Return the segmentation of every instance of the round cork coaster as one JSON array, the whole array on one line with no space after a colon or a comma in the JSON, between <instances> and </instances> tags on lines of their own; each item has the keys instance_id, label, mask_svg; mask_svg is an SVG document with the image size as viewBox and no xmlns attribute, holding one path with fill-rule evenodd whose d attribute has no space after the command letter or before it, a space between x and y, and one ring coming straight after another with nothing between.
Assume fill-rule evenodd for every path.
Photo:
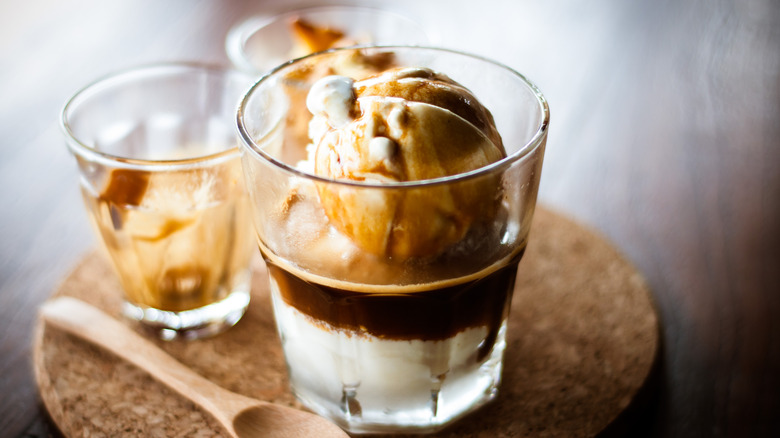
<instances>
[{"instance_id":1,"label":"round cork coaster","mask_svg":"<svg viewBox=\"0 0 780 438\"><path fill-rule=\"evenodd\" d=\"M498 399L435 436L478 437L533 436L556 437L593 436L605 430L636 397L651 372L659 347L659 323L648 288L640 274L602 236L548 209L537 208L527 252L521 262L510 315L503 381ZM34 354L35 372L42 399L55 423L66 436L137 436L152 437L187 436L206 437L227 435L208 414L133 366L78 339L39 323L35 337ZM274 403L300 407L289 390L281 348L271 312L266 270L259 260L255 263L251 304L242 320L227 332L205 340L169 342L153 339L161 348L202 375L229 390ZM53 296L73 296L97 306L112 315L120 315L120 287L104 257L98 252L87 255L55 292Z\"/></svg>"}]
</instances>

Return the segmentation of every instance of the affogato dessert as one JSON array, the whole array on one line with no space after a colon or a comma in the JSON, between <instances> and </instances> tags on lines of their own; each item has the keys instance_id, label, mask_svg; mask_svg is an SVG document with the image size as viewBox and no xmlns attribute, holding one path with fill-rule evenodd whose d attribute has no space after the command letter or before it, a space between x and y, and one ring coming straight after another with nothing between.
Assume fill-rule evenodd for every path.
<instances>
[{"instance_id":1,"label":"affogato dessert","mask_svg":"<svg viewBox=\"0 0 780 438\"><path fill-rule=\"evenodd\" d=\"M354 432L397 431L399 412L408 430L433 430L494 397L500 374L506 319L518 263L525 246L524 240L498 245L506 231L510 207L503 195L500 174L485 174L448 182L446 178L478 171L507 157L491 114L470 91L445 75L424 67L393 67L377 74L356 78L331 74L314 82L305 100L310 113L308 154L298 165L298 169L318 179L294 178L285 197L261 218L273 232L259 232L260 246L270 272L273 303L293 388L306 405Z\"/></svg>"}]
</instances>

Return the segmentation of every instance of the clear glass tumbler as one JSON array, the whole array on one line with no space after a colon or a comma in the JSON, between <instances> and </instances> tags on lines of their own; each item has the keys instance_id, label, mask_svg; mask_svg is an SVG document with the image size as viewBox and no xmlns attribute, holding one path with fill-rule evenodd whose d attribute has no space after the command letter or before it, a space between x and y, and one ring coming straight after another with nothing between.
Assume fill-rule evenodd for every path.
<instances>
[{"instance_id":1,"label":"clear glass tumbler","mask_svg":"<svg viewBox=\"0 0 780 438\"><path fill-rule=\"evenodd\" d=\"M362 44L372 44L376 45L389 43L411 45L429 44L432 37L422 26L411 18L392 11L367 7L343 5L330 5L304 8L285 12L277 15L251 17L235 25L228 33L226 39L226 52L233 65L239 70L257 76L288 60L333 47ZM302 41L301 32L307 37L307 42Z\"/></svg>"},{"instance_id":2,"label":"clear glass tumbler","mask_svg":"<svg viewBox=\"0 0 780 438\"><path fill-rule=\"evenodd\" d=\"M78 91L65 105L61 117L61 125L68 146L78 162L82 193L90 218L112 261L124 291L126 315L150 326L164 338L182 337L193 338L214 334L233 325L241 318L249 302L250 262L255 250L248 202L235 135L235 109L239 99L251 82L241 73L204 65L178 63L138 67L103 78Z\"/></svg>"},{"instance_id":3,"label":"clear glass tumbler","mask_svg":"<svg viewBox=\"0 0 780 438\"><path fill-rule=\"evenodd\" d=\"M275 315L294 393L307 407L354 433L434 432L495 398L501 377L507 319L518 266L525 249L539 185L549 119L549 107L539 90L518 72L484 58L448 50L417 47L368 47L336 50L303 58L276 68L250 89L239 106L237 121L242 142L242 158L261 252L268 267ZM443 73L466 87L491 111L508 156L477 170L434 179L400 182L385 182L332 179L315 174L306 163L306 123L310 118L304 100L317 75L318 67L357 57L400 66L426 67ZM367 249L365 241L385 232L392 232L393 249L383 253ZM447 237L443 251L426 252L441 241L439 231L455 229L456 239ZM387 217L393 221L392 231L387 231Z\"/></svg>"}]
</instances>

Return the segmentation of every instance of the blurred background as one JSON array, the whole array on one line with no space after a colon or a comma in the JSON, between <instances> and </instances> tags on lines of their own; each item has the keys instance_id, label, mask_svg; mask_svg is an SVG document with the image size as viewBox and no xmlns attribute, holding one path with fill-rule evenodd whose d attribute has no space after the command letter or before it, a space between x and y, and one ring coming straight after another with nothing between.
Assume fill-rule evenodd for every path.
<instances>
[{"instance_id":1,"label":"blurred background","mask_svg":"<svg viewBox=\"0 0 780 438\"><path fill-rule=\"evenodd\" d=\"M551 124L539 202L601 232L636 265L649 282L662 322L663 351L651 401L641 407L629 430L629 436L769 436L780 433L776 417L780 407L780 171L780 3L772 0L550 1L378 0L340 3L382 7L408 15L430 30L433 44L491 57L521 72L538 85L551 104ZM46 428L31 370L30 351L36 309L86 251L96 245L78 191L75 163L68 154L58 128L59 112L66 99L82 86L107 73L136 65L167 60L195 60L228 65L224 45L228 30L245 17L334 2L289 1L145 0L31 0L0 3L0 346L0 436L44 435Z\"/></svg>"}]
</instances>

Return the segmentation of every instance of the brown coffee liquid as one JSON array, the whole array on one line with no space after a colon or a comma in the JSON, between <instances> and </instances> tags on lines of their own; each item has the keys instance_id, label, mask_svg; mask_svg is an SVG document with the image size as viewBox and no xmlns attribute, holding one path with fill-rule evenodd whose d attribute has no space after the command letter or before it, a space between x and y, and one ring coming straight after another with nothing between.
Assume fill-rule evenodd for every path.
<instances>
[{"instance_id":1,"label":"brown coffee liquid","mask_svg":"<svg viewBox=\"0 0 780 438\"><path fill-rule=\"evenodd\" d=\"M431 289L424 287L404 286L377 292L372 286L366 286L373 291L360 290L360 284L351 289L318 283L313 279L294 274L265 256L270 275L277 286L284 302L318 322L323 322L334 328L347 331L368 334L384 339L403 340L444 340L470 327L487 327L488 335L478 355L480 359L488 354L492 347L502 323L507 317L514 286L518 263L523 255L523 248L502 267L482 276L471 276L463 283L449 282L442 287Z\"/></svg>"},{"instance_id":2,"label":"brown coffee liquid","mask_svg":"<svg viewBox=\"0 0 780 438\"><path fill-rule=\"evenodd\" d=\"M167 311L180 312L199 308L222 300L235 290L246 289L241 283L253 252L249 201L245 195L240 180L241 171L240 160L231 160L212 167L205 178L206 171L154 172L132 169L113 169L103 190L97 195L83 186L82 193L90 215L113 261L128 301L136 305ZM158 199L154 207L144 205L149 191L160 190L161 185L167 187L169 197L187 199L186 206L176 210L157 207L162 203ZM211 185L210 190L217 193L201 205L192 199L191 188L206 186L205 180Z\"/></svg>"}]
</instances>

